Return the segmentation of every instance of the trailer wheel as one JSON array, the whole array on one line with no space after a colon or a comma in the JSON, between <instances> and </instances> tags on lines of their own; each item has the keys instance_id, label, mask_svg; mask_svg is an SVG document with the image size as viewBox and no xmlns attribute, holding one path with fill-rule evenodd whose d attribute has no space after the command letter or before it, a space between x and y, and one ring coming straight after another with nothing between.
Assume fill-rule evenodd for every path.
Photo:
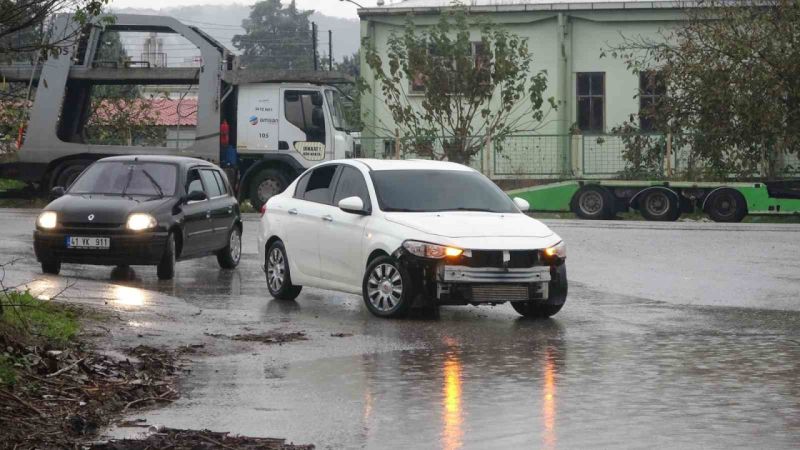
<instances>
[{"instance_id":1,"label":"trailer wheel","mask_svg":"<svg viewBox=\"0 0 800 450\"><path fill-rule=\"evenodd\" d=\"M676 221L681 214L679 202L667 191L658 189L659 190L653 190L644 194L642 199L638 203L638 208L642 217L649 221Z\"/></svg>"},{"instance_id":2,"label":"trailer wheel","mask_svg":"<svg viewBox=\"0 0 800 450\"><path fill-rule=\"evenodd\" d=\"M264 169L255 175L249 183L249 199L254 209L259 210L266 203L269 198L282 192L289 184L285 175L280 171L273 169Z\"/></svg>"},{"instance_id":3,"label":"trailer wheel","mask_svg":"<svg viewBox=\"0 0 800 450\"><path fill-rule=\"evenodd\" d=\"M600 220L613 218L614 214L614 199L612 194L603 187L595 185L586 185L579 189L574 195L571 201L571 209L579 218L591 220Z\"/></svg>"},{"instance_id":4,"label":"trailer wheel","mask_svg":"<svg viewBox=\"0 0 800 450\"><path fill-rule=\"evenodd\" d=\"M724 188L712 192L705 202L705 209L710 218L716 222L741 222L747 213L747 205L744 196L737 190L730 188Z\"/></svg>"},{"instance_id":5,"label":"trailer wheel","mask_svg":"<svg viewBox=\"0 0 800 450\"><path fill-rule=\"evenodd\" d=\"M66 162L60 166L58 173L53 182L51 188L54 187L59 186L67 189L77 178L91 163L92 161L78 160L76 161L72 161Z\"/></svg>"}]
</instances>

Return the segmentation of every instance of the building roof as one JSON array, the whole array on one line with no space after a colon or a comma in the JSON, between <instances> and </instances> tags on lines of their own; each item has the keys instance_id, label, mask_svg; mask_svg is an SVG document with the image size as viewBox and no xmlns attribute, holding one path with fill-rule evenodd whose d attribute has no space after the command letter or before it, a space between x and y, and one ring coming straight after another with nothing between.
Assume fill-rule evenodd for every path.
<instances>
[{"instance_id":1,"label":"building roof","mask_svg":"<svg viewBox=\"0 0 800 450\"><path fill-rule=\"evenodd\" d=\"M562 11L630 9L679 9L698 6L699 1L695 0L682 1L670 0L656 0L652 1L634 0L495 0L469 0L462 3L472 12L508 12L531 11ZM396 3L375 7L363 8L358 10L359 16L405 14L410 13L435 13L442 9L453 7L452 0L405 0Z\"/></svg>"},{"instance_id":2,"label":"building roof","mask_svg":"<svg viewBox=\"0 0 800 450\"><path fill-rule=\"evenodd\" d=\"M197 99L187 98L181 100L175 99L158 98L154 99L138 98L140 99L130 100L138 105L150 104L148 108L136 108L143 114L145 114L155 122L155 125L164 126L197 126ZM115 111L119 108L123 108L127 101L121 101L104 100L95 112L99 117L104 118L113 117Z\"/></svg>"}]
</instances>

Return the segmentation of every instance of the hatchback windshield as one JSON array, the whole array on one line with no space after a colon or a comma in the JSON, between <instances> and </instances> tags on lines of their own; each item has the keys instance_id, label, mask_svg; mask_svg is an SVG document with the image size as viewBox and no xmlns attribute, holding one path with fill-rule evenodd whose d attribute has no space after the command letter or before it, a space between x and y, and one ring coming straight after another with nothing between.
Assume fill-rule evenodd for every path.
<instances>
[{"instance_id":1,"label":"hatchback windshield","mask_svg":"<svg viewBox=\"0 0 800 450\"><path fill-rule=\"evenodd\" d=\"M175 194L177 170L174 165L163 163L146 163L114 161L95 163L82 174L69 189L69 193L74 194L138 195L157 196L170 196Z\"/></svg>"},{"instance_id":2,"label":"hatchback windshield","mask_svg":"<svg viewBox=\"0 0 800 450\"><path fill-rule=\"evenodd\" d=\"M373 171L371 174L381 210L386 211L421 212L446 211L483 211L499 213L509 213L518 212L510 198L489 180L476 172L448 170L389 170L387 171Z\"/></svg>"}]
</instances>

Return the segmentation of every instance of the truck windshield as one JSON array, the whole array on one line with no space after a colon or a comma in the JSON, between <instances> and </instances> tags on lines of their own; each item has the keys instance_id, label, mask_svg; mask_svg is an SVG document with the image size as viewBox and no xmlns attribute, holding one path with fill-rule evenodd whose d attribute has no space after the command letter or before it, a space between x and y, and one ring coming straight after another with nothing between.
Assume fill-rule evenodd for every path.
<instances>
[{"instance_id":1,"label":"truck windshield","mask_svg":"<svg viewBox=\"0 0 800 450\"><path fill-rule=\"evenodd\" d=\"M492 182L480 174L472 171L450 170L387 170L370 172L376 192L381 210L391 212L481 211L497 213L518 213L517 209L510 198Z\"/></svg>"},{"instance_id":2,"label":"truck windshield","mask_svg":"<svg viewBox=\"0 0 800 450\"><path fill-rule=\"evenodd\" d=\"M343 97L341 93L332 89L325 90L327 100L330 110L333 126L338 130L348 131L349 128L344 111L345 111L343 104Z\"/></svg>"},{"instance_id":3,"label":"truck windshield","mask_svg":"<svg viewBox=\"0 0 800 450\"><path fill-rule=\"evenodd\" d=\"M174 165L165 163L146 163L115 161L109 162L98 162L89 167L75 182L69 189L70 194L136 195L157 196L170 196L175 194L177 169Z\"/></svg>"}]
</instances>

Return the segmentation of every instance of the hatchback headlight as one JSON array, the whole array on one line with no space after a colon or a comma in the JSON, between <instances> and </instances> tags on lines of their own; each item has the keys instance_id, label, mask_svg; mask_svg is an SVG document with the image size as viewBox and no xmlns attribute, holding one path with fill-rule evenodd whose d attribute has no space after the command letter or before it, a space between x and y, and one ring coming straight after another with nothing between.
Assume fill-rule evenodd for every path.
<instances>
[{"instance_id":1,"label":"hatchback headlight","mask_svg":"<svg viewBox=\"0 0 800 450\"><path fill-rule=\"evenodd\" d=\"M143 213L134 213L129 216L126 224L126 228L130 230L136 231L140 231L145 230L156 227L157 223L154 217L149 214Z\"/></svg>"},{"instance_id":2,"label":"hatchback headlight","mask_svg":"<svg viewBox=\"0 0 800 450\"><path fill-rule=\"evenodd\" d=\"M440 245L417 241L408 240L403 243L403 247L412 254L416 256L429 258L440 259L446 257L455 257L460 255L464 252L462 249Z\"/></svg>"},{"instance_id":3,"label":"hatchback headlight","mask_svg":"<svg viewBox=\"0 0 800 450\"><path fill-rule=\"evenodd\" d=\"M544 253L546 257L551 258L555 257L563 259L567 258L566 257L566 244L562 241L552 246L544 249Z\"/></svg>"},{"instance_id":4,"label":"hatchback headlight","mask_svg":"<svg viewBox=\"0 0 800 450\"><path fill-rule=\"evenodd\" d=\"M56 227L57 223L57 216L56 212L50 211L44 211L38 216L37 223L40 228L47 229L52 229Z\"/></svg>"}]
</instances>

